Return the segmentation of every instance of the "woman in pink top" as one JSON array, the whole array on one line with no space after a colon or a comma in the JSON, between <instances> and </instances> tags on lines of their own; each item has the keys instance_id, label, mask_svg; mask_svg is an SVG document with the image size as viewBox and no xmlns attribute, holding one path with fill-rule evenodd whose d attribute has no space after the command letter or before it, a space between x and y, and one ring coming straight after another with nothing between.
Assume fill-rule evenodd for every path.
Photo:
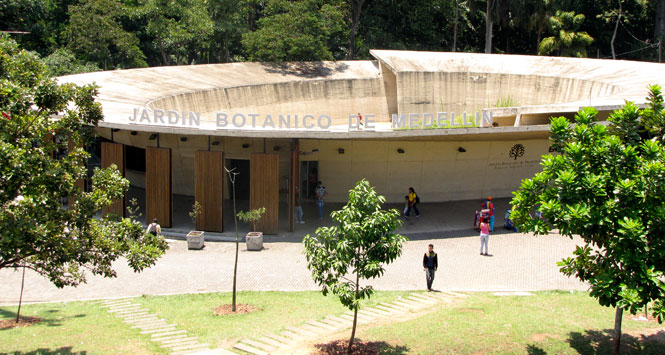
<instances>
[{"instance_id":1,"label":"woman in pink top","mask_svg":"<svg viewBox=\"0 0 665 355\"><path fill-rule=\"evenodd\" d=\"M480 255L483 255L487 256L488 254L488 244L490 228L487 217L483 218L480 224L480 236L481 242ZM485 247L485 251L483 254L483 245Z\"/></svg>"}]
</instances>

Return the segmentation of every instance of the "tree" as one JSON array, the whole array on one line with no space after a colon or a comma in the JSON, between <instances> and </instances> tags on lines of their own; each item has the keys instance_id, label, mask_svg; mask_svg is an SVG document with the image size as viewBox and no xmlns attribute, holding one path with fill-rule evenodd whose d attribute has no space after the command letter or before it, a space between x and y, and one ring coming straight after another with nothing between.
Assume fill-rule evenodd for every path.
<instances>
[{"instance_id":1,"label":"tree","mask_svg":"<svg viewBox=\"0 0 665 355\"><path fill-rule=\"evenodd\" d=\"M587 57L586 47L593 42L593 38L583 31L579 31L582 24L585 18L584 14L576 14L572 11L568 12L564 11L556 11L555 15L549 18L549 23L550 29L554 36L543 39L539 48L539 55L548 55L556 51L558 55L564 56Z\"/></svg>"},{"instance_id":2,"label":"tree","mask_svg":"<svg viewBox=\"0 0 665 355\"><path fill-rule=\"evenodd\" d=\"M573 255L558 263L563 274L575 276L590 285L590 296L596 298L601 305L616 307L615 328L615 354L619 350L623 309L634 314L650 303L653 315L661 322L665 316L665 240L662 236L665 232L665 149L662 138L665 113L659 87L653 86L647 109L640 109L630 102L610 115L610 127L596 123L596 109L586 108L577 113L574 124L564 117L552 118L550 131L552 146L558 154L544 156L541 163L543 171L524 181L512 200L513 210L511 217L520 229L544 236L554 228L563 236L571 237L578 234L584 242L584 246L578 246ZM530 216L536 209L542 214L542 219ZM648 139L651 134L657 135L655 139ZM651 122L661 122L659 127Z\"/></svg>"},{"instance_id":3,"label":"tree","mask_svg":"<svg viewBox=\"0 0 665 355\"><path fill-rule=\"evenodd\" d=\"M356 35L358 27L360 22L360 18L365 0L347 0L348 4L351 10L350 16L351 15L350 27L349 36L348 57L349 61L355 59L356 53Z\"/></svg>"},{"instance_id":4,"label":"tree","mask_svg":"<svg viewBox=\"0 0 665 355\"><path fill-rule=\"evenodd\" d=\"M377 193L367 180L363 179L349 192L349 201L341 210L332 212L332 217L337 226L317 228L315 236L306 235L304 239L304 251L315 282L322 287L322 292L324 296L330 292L338 296L343 305L354 311L354 320L347 353L350 353L354 340L360 299L371 297L373 290L372 286L360 287L360 279L376 278L384 274L383 264L392 262L401 255L402 245L406 238L393 232L401 225L400 213L394 209L387 211L381 209L381 205L385 203L385 198ZM347 278L348 275L355 275L355 281Z\"/></svg>"},{"instance_id":5,"label":"tree","mask_svg":"<svg viewBox=\"0 0 665 355\"><path fill-rule=\"evenodd\" d=\"M271 62L292 61L312 61L335 60L334 52L343 47L344 21L344 15L339 1L313 0L290 1L284 0L272 0L266 8L266 15L258 21L258 30L243 34L242 43L248 59L252 61L267 61Z\"/></svg>"},{"instance_id":6,"label":"tree","mask_svg":"<svg viewBox=\"0 0 665 355\"><path fill-rule=\"evenodd\" d=\"M234 271L232 293L232 311L235 312L236 310L236 291L237 269L238 260L239 244L238 225L237 221L238 217L236 210L236 205L235 184L237 176L240 173L235 172L235 168L230 170L225 167L227 174L232 185L233 197L232 195L233 201L234 225L235 225L235 252Z\"/></svg>"},{"instance_id":7,"label":"tree","mask_svg":"<svg viewBox=\"0 0 665 355\"><path fill-rule=\"evenodd\" d=\"M43 59L44 62L47 66L49 75L54 76L59 76L89 72L92 72L101 70L97 65L89 62L85 63L77 59L72 52L65 48L60 48Z\"/></svg>"},{"instance_id":8,"label":"tree","mask_svg":"<svg viewBox=\"0 0 665 355\"><path fill-rule=\"evenodd\" d=\"M56 287L75 286L86 281L85 271L106 277L117 276L111 264L122 256L136 273L151 266L169 247L162 237L148 235L139 222L113 215L96 217L98 210L123 197L130 183L120 175L116 168L95 169L90 192L77 189L75 181L87 177L86 161L90 155L82 148L94 138L94 128L102 118L101 106L93 100L98 91L95 86L60 85L47 75L47 68L34 53L19 49L15 42L0 33L0 187L0 269L26 267L49 279ZM56 154L67 148L69 138L75 147L64 154ZM69 208L63 208L63 199L74 199Z\"/></svg>"},{"instance_id":9,"label":"tree","mask_svg":"<svg viewBox=\"0 0 665 355\"><path fill-rule=\"evenodd\" d=\"M65 36L68 48L84 61L93 62L103 69L146 67L145 55L139 48L139 41L135 34L125 31L119 22L122 17L128 17L128 12L119 0L84 0L79 3L69 7L70 19L65 31Z\"/></svg>"}]
</instances>

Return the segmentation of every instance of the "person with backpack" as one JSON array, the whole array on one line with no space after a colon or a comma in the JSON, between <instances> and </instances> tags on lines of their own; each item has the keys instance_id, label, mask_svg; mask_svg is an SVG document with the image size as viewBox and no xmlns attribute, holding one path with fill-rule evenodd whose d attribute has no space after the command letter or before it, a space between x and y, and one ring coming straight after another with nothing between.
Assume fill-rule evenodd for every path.
<instances>
[{"instance_id":1,"label":"person with backpack","mask_svg":"<svg viewBox=\"0 0 665 355\"><path fill-rule=\"evenodd\" d=\"M155 236L161 233L161 227L158 223L158 219L156 218L154 218L152 223L150 224L146 230L146 231L154 236Z\"/></svg>"},{"instance_id":2,"label":"person with backpack","mask_svg":"<svg viewBox=\"0 0 665 355\"><path fill-rule=\"evenodd\" d=\"M420 201L420 200L413 187L409 187L408 200L408 206L405 212L406 217L410 216L412 208L415 211L416 217L420 217L420 214L417 205Z\"/></svg>"},{"instance_id":3,"label":"person with backpack","mask_svg":"<svg viewBox=\"0 0 665 355\"><path fill-rule=\"evenodd\" d=\"M489 216L489 231L493 233L494 225L494 207L491 196L489 196L486 201L482 204L481 208L490 211L488 212Z\"/></svg>"}]
</instances>

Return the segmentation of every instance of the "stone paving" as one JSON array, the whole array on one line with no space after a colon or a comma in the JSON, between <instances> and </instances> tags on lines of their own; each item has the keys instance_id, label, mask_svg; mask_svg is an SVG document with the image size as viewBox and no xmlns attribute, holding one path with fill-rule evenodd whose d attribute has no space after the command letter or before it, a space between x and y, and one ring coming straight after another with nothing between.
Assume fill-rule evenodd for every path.
<instances>
[{"instance_id":1,"label":"stone paving","mask_svg":"<svg viewBox=\"0 0 665 355\"><path fill-rule=\"evenodd\" d=\"M433 243L439 256L439 268L434 283L436 289L458 291L529 291L559 289L568 290L586 290L587 286L560 273L555 263L565 257L570 256L581 239L569 239L556 234L538 237L519 233L508 233L498 227L489 239L489 257L479 255L480 239L473 230L441 233L437 239L431 234L411 235L412 240L404 244L402 256L388 266L383 277L368 282L379 290L424 290L425 276L422 266L422 256L429 243ZM87 283L75 288L58 289L44 278L30 271L26 272L24 302L44 302L115 298L151 295L231 291L235 243L207 242L204 250L187 250L186 242L170 240L170 249L154 266L136 274L123 262L116 263L117 278L109 279L89 275ZM267 242L264 250L257 252L248 251L241 243L238 267L238 290L278 290L285 291L318 290L307 267L302 244L287 242ZM16 304L19 297L21 273L10 270L0 270L0 304Z\"/></svg>"}]
</instances>

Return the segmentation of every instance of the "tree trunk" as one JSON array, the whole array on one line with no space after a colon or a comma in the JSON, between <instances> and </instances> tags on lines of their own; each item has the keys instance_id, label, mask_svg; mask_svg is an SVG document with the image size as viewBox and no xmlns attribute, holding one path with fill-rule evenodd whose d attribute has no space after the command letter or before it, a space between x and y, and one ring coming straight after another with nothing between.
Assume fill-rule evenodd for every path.
<instances>
[{"instance_id":1,"label":"tree trunk","mask_svg":"<svg viewBox=\"0 0 665 355\"><path fill-rule=\"evenodd\" d=\"M492 49L492 14L491 12L493 0L486 0L487 2L486 15L486 25L485 48L485 53L491 53Z\"/></svg>"},{"instance_id":2,"label":"tree trunk","mask_svg":"<svg viewBox=\"0 0 665 355\"><path fill-rule=\"evenodd\" d=\"M16 319L16 323L19 323L21 306L22 304L22 297L24 288L25 272L25 266L23 266L22 280L21 284L21 288L19 301Z\"/></svg>"},{"instance_id":3,"label":"tree trunk","mask_svg":"<svg viewBox=\"0 0 665 355\"><path fill-rule=\"evenodd\" d=\"M623 308L617 307L616 308L615 320L614 333L614 345L612 354L615 355L621 354L620 353L621 327L622 321Z\"/></svg>"},{"instance_id":4,"label":"tree trunk","mask_svg":"<svg viewBox=\"0 0 665 355\"><path fill-rule=\"evenodd\" d=\"M456 0L455 3L456 7L455 8L455 16L453 34L453 39L452 52L456 52L456 42L457 38L458 22L458 14L459 4L459 0Z\"/></svg>"},{"instance_id":5,"label":"tree trunk","mask_svg":"<svg viewBox=\"0 0 665 355\"><path fill-rule=\"evenodd\" d=\"M163 47L163 42L161 36L158 36L158 39L159 47L163 62L163 66L168 66L168 60Z\"/></svg>"},{"instance_id":6,"label":"tree trunk","mask_svg":"<svg viewBox=\"0 0 665 355\"><path fill-rule=\"evenodd\" d=\"M238 258L239 242L237 220L236 204L235 189L235 176L232 181L233 193L233 202L235 230L236 239L235 240L235 253L234 272L233 279L232 302L232 311L235 312L236 310L236 286L237 270Z\"/></svg>"},{"instance_id":7,"label":"tree trunk","mask_svg":"<svg viewBox=\"0 0 665 355\"><path fill-rule=\"evenodd\" d=\"M347 355L350 355L352 351L352 346L354 341L357 323L357 319L358 305L356 304L354 308L354 316L352 328L352 331L347 350ZM358 300L359 292L359 276L356 272L356 283L355 298L356 302Z\"/></svg>"},{"instance_id":8,"label":"tree trunk","mask_svg":"<svg viewBox=\"0 0 665 355\"><path fill-rule=\"evenodd\" d=\"M352 11L352 23L349 36L349 48L348 59L353 60L356 54L355 49L355 39L356 33L359 23L360 16L364 2L366 0L350 0L350 3Z\"/></svg>"},{"instance_id":9,"label":"tree trunk","mask_svg":"<svg viewBox=\"0 0 665 355\"><path fill-rule=\"evenodd\" d=\"M655 16L654 39L654 43L662 42L665 37L665 0L658 0L656 5Z\"/></svg>"},{"instance_id":10,"label":"tree trunk","mask_svg":"<svg viewBox=\"0 0 665 355\"><path fill-rule=\"evenodd\" d=\"M614 44L615 40L622 14L622 0L619 0L619 11L613 34L611 41L611 45L612 57L614 61L616 58Z\"/></svg>"}]
</instances>

